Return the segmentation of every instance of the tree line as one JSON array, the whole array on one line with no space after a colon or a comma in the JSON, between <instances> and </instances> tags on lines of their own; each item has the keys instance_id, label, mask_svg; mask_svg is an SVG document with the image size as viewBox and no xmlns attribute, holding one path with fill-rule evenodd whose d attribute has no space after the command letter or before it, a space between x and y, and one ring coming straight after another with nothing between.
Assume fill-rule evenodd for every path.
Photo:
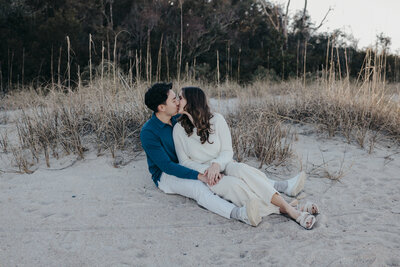
<instances>
[{"instance_id":1,"label":"tree line","mask_svg":"<svg viewBox=\"0 0 400 267\"><path fill-rule=\"evenodd\" d=\"M337 76L347 76L357 78L364 65L368 51L358 49L355 39L339 31L321 33L317 31L324 21L314 24L307 12L307 0L303 9L290 18L288 14L290 1L283 7L264 0L88 0L83 2L75 0L0 0L0 85L3 92L23 84L42 85L50 82L64 84L76 84L78 80L89 80L99 72L99 67L113 66L130 75L133 80L144 79L148 81L180 79L186 76L220 82L227 80L242 82L265 78L275 80L297 77L318 77L328 70L334 70ZM384 57L372 57L382 61L387 81L400 81L399 56L389 53L390 38L382 34L377 37L375 53L380 53Z\"/></svg>"}]
</instances>

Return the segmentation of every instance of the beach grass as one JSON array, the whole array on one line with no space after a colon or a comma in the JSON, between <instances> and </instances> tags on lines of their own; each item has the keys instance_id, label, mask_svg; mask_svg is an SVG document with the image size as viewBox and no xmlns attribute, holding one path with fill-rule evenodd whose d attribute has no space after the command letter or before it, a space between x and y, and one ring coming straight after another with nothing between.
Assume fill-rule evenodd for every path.
<instances>
[{"instance_id":1,"label":"beach grass","mask_svg":"<svg viewBox=\"0 0 400 267\"><path fill-rule=\"evenodd\" d=\"M382 138L396 145L400 144L400 103L399 98L400 88L398 84L388 84L380 80L368 79L361 82L335 79L328 82L324 78L306 82L297 79L284 82L257 81L246 85L241 85L231 81L219 84L187 79L174 82L174 90L178 91L183 86L198 86L204 89L209 96L217 100L229 98L237 99L238 106L226 116L231 129L235 158L240 161L253 156L262 164L280 164L292 156L291 145L296 137L290 126L298 123L311 125L328 138L337 135L343 136L345 141L349 143L353 142L372 153L376 142ZM50 157L57 159L65 155L75 154L79 160L84 158L87 149L96 149L98 156L108 152L114 159L118 151L136 152L141 150L139 136L141 127L151 114L144 104L144 93L151 84L144 81L134 82L120 72L115 79L114 68L93 77L91 82L77 84L75 88L53 84L38 88L26 87L15 90L8 94L0 101L4 109L13 113L17 136L12 142L6 131L0 135L0 149L5 153L12 155L12 164L20 173L32 173L32 166L43 159L50 168ZM11 121L4 113L1 122L6 123Z\"/></svg>"}]
</instances>

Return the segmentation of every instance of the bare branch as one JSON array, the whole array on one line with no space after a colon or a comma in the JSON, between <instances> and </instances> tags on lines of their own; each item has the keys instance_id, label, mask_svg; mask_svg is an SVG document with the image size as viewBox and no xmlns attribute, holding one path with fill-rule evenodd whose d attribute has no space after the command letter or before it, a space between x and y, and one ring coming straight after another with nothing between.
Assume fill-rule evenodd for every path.
<instances>
[{"instance_id":1,"label":"bare branch","mask_svg":"<svg viewBox=\"0 0 400 267\"><path fill-rule=\"evenodd\" d=\"M303 17L304 17L306 12L307 6L307 0L305 0L305 3L303 11Z\"/></svg>"},{"instance_id":2,"label":"bare branch","mask_svg":"<svg viewBox=\"0 0 400 267\"><path fill-rule=\"evenodd\" d=\"M280 27L279 22L278 20L277 23L275 23L271 15L268 11L266 2L264 0L260 0L259 2L262 6L264 10L264 11L271 23L275 30L279 32L280 31ZM275 12L276 14L276 11Z\"/></svg>"},{"instance_id":3,"label":"bare branch","mask_svg":"<svg viewBox=\"0 0 400 267\"><path fill-rule=\"evenodd\" d=\"M289 0L286 7L286 12L285 17L283 21L283 32L285 40L285 45L287 48L288 36L287 32L288 18L288 14L289 10L290 0Z\"/></svg>"},{"instance_id":4,"label":"bare branch","mask_svg":"<svg viewBox=\"0 0 400 267\"><path fill-rule=\"evenodd\" d=\"M288 17L289 8L290 2L292 0L289 0L287 4L286 9L285 17Z\"/></svg>"},{"instance_id":5,"label":"bare branch","mask_svg":"<svg viewBox=\"0 0 400 267\"><path fill-rule=\"evenodd\" d=\"M333 8L329 7L329 8L323 19L321 20L320 24L316 27L313 28L314 31L317 31L323 24L327 17L331 10L332 12Z\"/></svg>"},{"instance_id":6,"label":"bare branch","mask_svg":"<svg viewBox=\"0 0 400 267\"><path fill-rule=\"evenodd\" d=\"M306 14L307 8L307 0L305 0L304 9L303 8L302 23L302 27L304 27L304 22Z\"/></svg>"}]
</instances>

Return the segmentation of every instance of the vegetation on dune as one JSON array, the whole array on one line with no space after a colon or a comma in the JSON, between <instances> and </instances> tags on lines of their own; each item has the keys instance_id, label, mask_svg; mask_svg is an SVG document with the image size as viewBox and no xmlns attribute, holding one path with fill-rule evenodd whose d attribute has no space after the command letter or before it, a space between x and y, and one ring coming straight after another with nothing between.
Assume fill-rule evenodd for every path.
<instances>
[{"instance_id":1,"label":"vegetation on dune","mask_svg":"<svg viewBox=\"0 0 400 267\"><path fill-rule=\"evenodd\" d=\"M74 0L62 1L0 1L0 35L5 41L0 43L0 70L1 108L14 111L11 120L6 112L1 113L0 123L16 122L16 139L6 131L0 132L0 150L12 160L12 166L24 173L31 173L38 162L43 161L50 167L51 159L70 154L76 155L78 159L84 158L87 149L96 149L98 155L109 152L114 160L121 151L141 151L139 136L140 128L150 115L143 101L144 91L155 81L172 80L176 89L193 84L204 89L210 97L220 99L230 97L239 99L239 107L225 117L231 128L234 151L238 161L254 156L261 164L280 164L292 156L291 146L296 136L289 124L294 123L310 124L331 137L338 134L366 149L371 153L380 137L390 138L396 145L400 144L400 107L398 82L400 75L399 57L388 53L391 39L380 34L375 48L362 51L348 43L349 38L337 31L330 33L316 33L317 26L313 24L305 9L290 19L283 8L262 0L228 1L105 1L89 0L83 5Z\"/></svg>"},{"instance_id":2,"label":"vegetation on dune","mask_svg":"<svg viewBox=\"0 0 400 267\"><path fill-rule=\"evenodd\" d=\"M345 137L348 142L356 142L371 153L377 141L383 136L390 137L398 146L400 139L400 102L391 98L396 89L389 90L381 80L377 78L361 83L361 87L347 80L341 81L333 80L329 82L321 80L308 83L305 87L302 80L275 83L259 81L244 87L232 82L220 84L209 84L189 79L175 84L176 90L185 85L196 85L205 89L208 95L216 97L227 95L240 99L238 108L231 111L226 117L231 129L234 150L237 160L241 161L249 157L256 157L261 164L282 164L292 155L291 145L296 136L289 123L303 123L310 124L331 136L339 134ZM86 149L96 149L98 154L110 153L113 158L121 151L141 151L139 133L142 125L150 116L149 110L145 107L143 99L144 93L150 84L144 82L126 83L121 73L114 80L112 69L102 77L94 78L92 83L78 87L73 90L55 85L39 90L19 90L7 95L2 101L3 106L14 110L18 137L17 142L11 143L6 133L1 135L0 146L5 154L12 154L13 164L22 172L31 172L33 165L43 159L50 168L50 157L57 158L64 155L75 154L79 158L84 158Z\"/></svg>"}]
</instances>

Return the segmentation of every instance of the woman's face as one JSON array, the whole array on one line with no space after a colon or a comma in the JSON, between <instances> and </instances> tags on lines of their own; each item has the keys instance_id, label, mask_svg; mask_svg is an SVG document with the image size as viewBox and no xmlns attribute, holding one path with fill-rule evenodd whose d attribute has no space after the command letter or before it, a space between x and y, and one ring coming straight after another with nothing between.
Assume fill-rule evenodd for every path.
<instances>
[{"instance_id":1,"label":"woman's face","mask_svg":"<svg viewBox=\"0 0 400 267\"><path fill-rule=\"evenodd\" d=\"M187 101L183 96L182 91L181 91L178 96L179 98L179 109L178 113L181 114L185 113L184 109L187 103Z\"/></svg>"}]
</instances>

